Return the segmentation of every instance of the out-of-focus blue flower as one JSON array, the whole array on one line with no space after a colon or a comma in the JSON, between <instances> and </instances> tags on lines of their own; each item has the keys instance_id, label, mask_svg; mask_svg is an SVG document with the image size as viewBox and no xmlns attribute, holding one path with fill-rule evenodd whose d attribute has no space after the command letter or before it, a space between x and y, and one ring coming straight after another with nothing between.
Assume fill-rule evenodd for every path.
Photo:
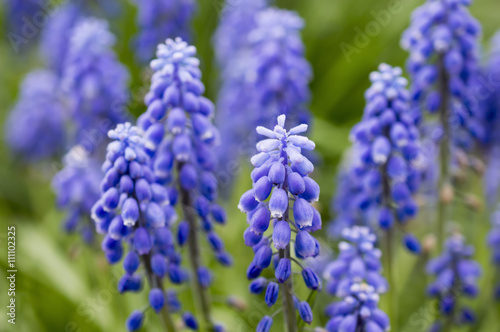
<instances>
[{"instance_id":1,"label":"out-of-focus blue flower","mask_svg":"<svg viewBox=\"0 0 500 332\"><path fill-rule=\"evenodd\" d=\"M92 221L90 217L92 207L99 198L100 194L99 185L103 175L99 165L82 146L77 145L70 150L63 160L64 168L55 175L52 184L57 197L57 203L59 208L66 210L66 218L64 222L64 230L70 233L75 232L80 232L86 242L91 242L93 239L94 229Z\"/></svg>"},{"instance_id":2,"label":"out-of-focus blue flower","mask_svg":"<svg viewBox=\"0 0 500 332\"><path fill-rule=\"evenodd\" d=\"M93 18L87 18L76 25L71 36L70 45L62 75L62 89L67 93L71 107L71 115L76 127L76 142L84 146L87 150L92 151L105 140L105 133L117 123L123 122L128 116L123 104L127 101L128 86L128 72L125 66L119 63L117 58L112 49L115 38L108 30L107 22Z\"/></svg>"},{"instance_id":3,"label":"out-of-focus blue flower","mask_svg":"<svg viewBox=\"0 0 500 332\"><path fill-rule=\"evenodd\" d=\"M55 75L49 71L43 70L37 70L27 75L22 84L20 94L17 103L11 112L6 122L5 127L6 138L9 145L13 152L28 161L37 161L41 159L53 157L62 152L66 142L65 123L65 108L57 88L57 79Z\"/></svg>"},{"instance_id":4,"label":"out-of-focus blue flower","mask_svg":"<svg viewBox=\"0 0 500 332\"><path fill-rule=\"evenodd\" d=\"M169 1L157 0L135 0L138 10L137 22L139 29L139 33L134 42L133 46L138 60L142 62L146 62L153 58L157 44L168 38L180 37L188 41L191 34L190 24L196 10L196 2L193 0L173 0Z\"/></svg>"},{"instance_id":5,"label":"out-of-focus blue flower","mask_svg":"<svg viewBox=\"0 0 500 332\"><path fill-rule=\"evenodd\" d=\"M421 149L415 115L410 110L408 102L408 92L405 87L407 82L402 76L402 69L381 63L379 70L370 74L372 85L364 94L367 101L362 120L352 129L351 135L354 145L340 175L340 186L333 204L338 213L337 219L330 231L338 232L342 226L359 225L372 226L376 224L383 229L391 229L396 222L405 223L417 214L418 208L413 196L419 188L420 182ZM335 238L338 234L332 234Z\"/></svg>"},{"instance_id":6,"label":"out-of-focus blue flower","mask_svg":"<svg viewBox=\"0 0 500 332\"><path fill-rule=\"evenodd\" d=\"M375 288L363 282L356 282L347 289L345 294L340 301L330 304L326 309L326 314L331 318L324 328L329 332L352 331L364 331L368 332L383 331L390 331L390 326L389 317L383 311L378 308L379 296Z\"/></svg>"},{"instance_id":7,"label":"out-of-focus blue flower","mask_svg":"<svg viewBox=\"0 0 500 332\"><path fill-rule=\"evenodd\" d=\"M470 0L443 1L437 0L429 0L413 12L411 26L404 33L401 42L402 47L411 54L407 62L407 69L412 79L411 94L412 106L416 109L433 113L441 112L443 108L443 103L447 103L444 108L448 112L444 116L451 127L449 132L453 146L465 149L469 149L473 144L473 138L481 140L484 136L484 131L470 104L472 98L471 83L478 70L478 39L481 31L480 24L469 14L467 7L471 4Z\"/></svg>"},{"instance_id":8,"label":"out-of-focus blue flower","mask_svg":"<svg viewBox=\"0 0 500 332\"><path fill-rule=\"evenodd\" d=\"M294 12L272 8L265 9L266 3L262 1L252 2L244 1L232 9L227 9L217 35L216 47L222 47L218 51L218 59L222 73L222 84L219 96L217 122L222 134L223 145L218 150L222 166L237 163L242 155L250 154L251 148L257 139L253 130L256 126L272 126L278 115L285 114L292 126L309 122L310 116L307 106L309 99L308 85L311 78L311 68L304 56L304 48L299 34L304 25L302 19ZM224 169L228 177L232 176L231 169ZM245 23L239 18L245 16Z\"/></svg>"},{"instance_id":9,"label":"out-of-focus blue flower","mask_svg":"<svg viewBox=\"0 0 500 332\"><path fill-rule=\"evenodd\" d=\"M255 77L256 59L253 55L251 43L248 37L250 32L256 27L256 15L266 7L268 1L262 0L243 0L235 2L226 1L221 15L221 19L214 38L214 47L217 62L221 73L220 85L217 101L216 123L221 132L222 141L226 142L217 148L217 155L222 172L226 175L226 181L228 185L233 177L232 170L238 163L241 156L249 155L253 149L255 138L253 130L256 125L257 101L255 97L255 86L254 81Z\"/></svg>"},{"instance_id":10,"label":"out-of-focus blue flower","mask_svg":"<svg viewBox=\"0 0 500 332\"><path fill-rule=\"evenodd\" d=\"M171 205L172 200L167 189L156 183L156 178L151 167L149 156L145 149L140 129L125 122L109 132L109 136L113 141L108 145L106 160L102 167L105 174L100 187L101 193L99 199L92 208L92 215L98 232L105 235L101 245L109 262L113 264L121 260L125 247L129 247L129 252L123 262L125 273L119 285L120 292L141 290L142 276L138 269L142 267L149 280L151 290L149 297L151 307L156 311L161 310L165 304L171 303L172 293L167 296L163 290L163 281L168 277L171 283L177 284L187 280L187 273L180 267L181 259L175 249L171 227L176 219L175 211ZM134 327L137 320L133 313L127 324Z\"/></svg>"},{"instance_id":11,"label":"out-of-focus blue flower","mask_svg":"<svg viewBox=\"0 0 500 332\"><path fill-rule=\"evenodd\" d=\"M382 253L376 246L377 236L367 227L354 226L350 228L344 228L342 232L342 237L345 241L340 242L339 247L340 252L336 259L325 267L324 276L327 281L326 287L328 292L334 296L342 298L346 297L350 292L350 287L354 284L364 282L372 286L376 293L382 294L386 292L389 286L385 278L381 275L382 265L380 260Z\"/></svg>"},{"instance_id":12,"label":"out-of-focus blue flower","mask_svg":"<svg viewBox=\"0 0 500 332\"><path fill-rule=\"evenodd\" d=\"M43 22L48 19L46 12L51 10L50 1L46 0L3 0L2 3L6 8L3 12L4 16L5 28L7 37L13 49L16 53L23 50L28 46L36 44L36 40L39 34L39 30L40 22Z\"/></svg>"},{"instance_id":13,"label":"out-of-focus blue flower","mask_svg":"<svg viewBox=\"0 0 500 332\"><path fill-rule=\"evenodd\" d=\"M40 46L41 53L50 69L54 70L59 75L61 75L65 64L67 55L69 50L70 38L73 29L83 15L84 10L81 4L77 3L68 2L55 10L51 17L42 31Z\"/></svg>"},{"instance_id":14,"label":"out-of-focus blue flower","mask_svg":"<svg viewBox=\"0 0 500 332\"><path fill-rule=\"evenodd\" d=\"M429 296L437 298L439 301L441 319L439 317L437 323L442 319L447 320L457 325L473 323L475 319L472 310L466 306L461 306L459 299L466 297L472 298L477 296L479 291L477 281L481 274L481 269L478 263L473 260L474 248L465 244L465 238L459 234L454 234L445 241L444 252L439 256L429 261L426 268L428 273L435 276L435 280L430 284L427 291Z\"/></svg>"},{"instance_id":15,"label":"out-of-focus blue flower","mask_svg":"<svg viewBox=\"0 0 500 332\"><path fill-rule=\"evenodd\" d=\"M321 229L321 218L319 213L311 203L318 200L320 188L318 184L308 176L314 169L313 164L302 154L303 150L314 150L315 144L306 137L298 135L307 130L308 126L304 123L286 131L285 126L286 115L279 115L277 121L277 125L271 130L261 126L257 127L257 133L268 138L257 143L258 153L250 159L255 168L252 172L253 189L246 192L242 197L239 204L240 210L246 213L249 225L244 235L245 244L252 247L255 254L254 258L247 271L247 278L255 279L271 265L274 247L278 256L274 264L276 280L281 284L287 282L292 272L291 244L294 240L295 258L302 259L319 256L319 243L310 233ZM303 274L304 282L309 289L316 290L321 288L320 279L311 268L305 268ZM278 284L270 281L266 290L266 303L271 307L276 301L278 294ZM250 288L253 293L260 293L265 285L266 279L258 278ZM312 314L304 307L300 315L308 324L312 319ZM265 317L259 325L263 330L273 322ZM269 236L264 236L269 229L273 229ZM292 238L292 229L296 235Z\"/></svg>"}]
</instances>

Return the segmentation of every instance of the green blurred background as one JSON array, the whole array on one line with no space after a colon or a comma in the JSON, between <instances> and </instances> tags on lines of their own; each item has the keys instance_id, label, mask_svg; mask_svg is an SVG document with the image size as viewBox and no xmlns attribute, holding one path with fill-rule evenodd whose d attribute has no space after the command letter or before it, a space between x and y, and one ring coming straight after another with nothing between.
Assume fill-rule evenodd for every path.
<instances>
[{"instance_id":1,"label":"green blurred background","mask_svg":"<svg viewBox=\"0 0 500 332\"><path fill-rule=\"evenodd\" d=\"M54 208L54 197L49 184L54 171L45 164L30 168L13 161L1 135L0 149L0 331L65 331L69 332L106 331L124 331L124 320L133 309L144 306L147 302L146 293L119 295L115 284L121 273L121 266L109 267L98 246L91 248L84 245L78 236L66 236L61 231L60 224L63 214ZM314 73L311 108L314 118L312 137L316 142L323 161L317 168L315 177L322 186L320 208L325 224L330 218L329 204L335 185L334 180L336 168L343 152L349 146L348 133L352 125L360 118L364 105L363 92L369 86L368 75L381 62L402 66L407 55L399 46L400 35L408 25L411 11L423 1L399 0L398 14L390 14L384 28L348 59L339 46L345 42L354 47L355 29L364 30L367 24L375 20L373 13L391 8L393 1L357 0L277 0L278 7L296 10L306 21L303 38ZM246 225L245 216L235 208L240 194L251 186L246 168L236 180L234 193L225 204L230 222L221 231L227 246L236 259L233 269L223 269L212 262L216 277L212 290L216 320L224 322L230 331L253 331L260 318L268 312L262 297L248 295L245 270L252 258L251 249L244 246L241 236ZM399 297L398 332L424 331L435 316L435 305L424 296L426 280L421 268L422 261L401 251L397 253L396 280ZM14 54L6 38L7 32L2 30L0 44L0 121L2 125L17 96L19 83L26 73L42 65L34 47L22 55ZM217 90L217 69L213 64L212 35L217 25L223 0L201 0L195 22L195 44L199 51L208 97L214 100ZM145 83L141 79L141 69L135 65L129 47L130 38L135 32L135 7L128 1L123 1L123 13L111 20L112 31L118 36L116 51L132 73L132 92L140 95ZM452 216L462 227L477 249L477 258L485 268L489 265L489 252L483 243L489 222L486 208L476 213L457 207ZM7 256L6 235L8 224L17 227L17 317L15 326L8 325L5 310L8 303L5 273ZM500 308L491 301L491 280L494 272L487 270L481 281L482 293L471 305L479 311L480 323L471 329L461 329L456 331L500 331ZM500 26L500 0L476 0L470 9L483 26L483 45ZM235 295L247 303L247 310L240 311L227 307L225 295ZM423 236L429 230L425 215L415 222L416 233ZM156 317L148 312L144 330L157 331L159 327ZM187 309L195 310L187 287L181 295ZM323 293L318 296L316 308L322 307L332 299ZM130 103L130 111L137 115L144 111L140 102ZM315 326L325 325L325 317L316 309ZM479 177L474 177L476 192L481 194ZM387 307L387 300L382 298L382 307ZM274 329L279 330L279 318Z\"/></svg>"}]
</instances>

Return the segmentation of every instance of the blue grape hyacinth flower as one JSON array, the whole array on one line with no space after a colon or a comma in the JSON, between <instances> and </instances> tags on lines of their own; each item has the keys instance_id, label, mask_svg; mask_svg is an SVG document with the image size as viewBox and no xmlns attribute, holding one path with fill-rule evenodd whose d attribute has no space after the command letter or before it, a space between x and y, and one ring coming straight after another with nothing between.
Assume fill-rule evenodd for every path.
<instances>
[{"instance_id":1,"label":"blue grape hyacinth flower","mask_svg":"<svg viewBox=\"0 0 500 332\"><path fill-rule=\"evenodd\" d=\"M86 18L78 23L72 31L69 49L63 71L61 82L63 91L67 94L71 109L71 113L76 129L75 142L84 146L87 150L92 151L102 144L105 139L105 133L117 124L129 118L124 105L128 97L128 72L125 66L120 63L112 49L115 39L114 35L109 31L107 22L94 18Z\"/></svg>"},{"instance_id":2,"label":"blue grape hyacinth flower","mask_svg":"<svg viewBox=\"0 0 500 332\"><path fill-rule=\"evenodd\" d=\"M150 286L149 297L150 307L156 312L164 311L160 316L170 330L175 330L170 315L180 310L174 291L165 289L164 282L168 279L171 284L179 284L188 280L188 274L181 266L181 257L176 250L172 226L176 220L176 214L172 204L175 199L166 188L156 183L156 178L150 164L150 158L145 148L141 130L129 123L121 124L109 132L109 136L113 141L108 145L106 159L102 167L105 175L100 184L101 196L92 209L92 216L98 233L105 234L101 246L108 261L113 265L123 259L123 266L125 273L118 283L118 292L139 292L143 287L144 274ZM127 328L132 331L141 327L143 319L139 312L133 312L127 322ZM141 267L145 272L140 272Z\"/></svg>"},{"instance_id":3,"label":"blue grape hyacinth flower","mask_svg":"<svg viewBox=\"0 0 500 332\"><path fill-rule=\"evenodd\" d=\"M141 62L147 62L153 58L157 44L168 38L180 37L185 40L189 40L191 35L190 26L193 17L196 10L196 1L192 0L173 0L169 1L155 0L134 0L135 3L138 8L137 21L139 32L135 39L133 44L137 59Z\"/></svg>"},{"instance_id":4,"label":"blue grape hyacinth flower","mask_svg":"<svg viewBox=\"0 0 500 332\"><path fill-rule=\"evenodd\" d=\"M213 103L203 95L204 89L195 48L179 38L174 40L168 38L165 43L158 46L156 59L150 64L153 71L151 87L144 99L148 109L138 120L139 126L144 130L145 146L151 158L151 164L158 183L167 188L170 193L175 194L176 200L171 205L181 207L183 220L179 224L177 235L178 244L186 248L190 258L193 280L204 314L204 326L209 329L215 328L210 316L210 301L206 291L214 277L205 266L200 256L201 236L204 236L217 261L224 266L232 265L232 257L226 250L223 242L216 231L216 226L226 224L226 215L224 209L217 203L218 195L218 180L215 176L216 164L214 148L219 142L219 132L212 123L214 111Z\"/></svg>"},{"instance_id":5,"label":"blue grape hyacinth flower","mask_svg":"<svg viewBox=\"0 0 500 332\"><path fill-rule=\"evenodd\" d=\"M443 326L470 324L474 323L476 319L473 310L461 302L462 298L473 298L477 296L479 291L477 282L481 274L481 269L478 263L473 260L474 248L465 243L465 238L460 234L453 234L446 241L443 253L439 256L429 261L427 265L427 272L436 278L429 286L427 291L429 296L436 298L439 302L439 312L440 316L433 325L433 331L442 331Z\"/></svg>"},{"instance_id":6,"label":"blue grape hyacinth flower","mask_svg":"<svg viewBox=\"0 0 500 332\"><path fill-rule=\"evenodd\" d=\"M342 237L343 241L339 243L339 248L340 252L334 261L329 264L325 269L324 274L327 282L326 287L327 291L332 295L341 298L346 297L350 292L351 286L356 283L364 282L371 286L377 294L382 294L387 292L389 286L385 278L381 275L382 269L381 258L382 254L381 250L376 247L377 243L377 236L367 227L353 226L342 230Z\"/></svg>"},{"instance_id":7,"label":"blue grape hyacinth flower","mask_svg":"<svg viewBox=\"0 0 500 332\"><path fill-rule=\"evenodd\" d=\"M89 243L93 241L94 234L92 221L90 218L92 207L100 197L100 182L103 175L100 166L84 147L77 145L70 150L63 159L64 168L55 175L52 181L52 186L56 194L58 208L66 210L66 218L63 225L65 231L69 233L80 232L84 240Z\"/></svg>"},{"instance_id":8,"label":"blue grape hyacinth flower","mask_svg":"<svg viewBox=\"0 0 500 332\"><path fill-rule=\"evenodd\" d=\"M243 1L233 10L229 9L217 34L216 45L222 47L218 55L218 61L222 68L222 86L219 92L218 103L217 125L221 131L223 144L217 149L221 166L227 167L221 171L232 177L231 168L225 165L238 166L240 158L251 154L253 146L258 139L253 129L258 126L272 126L278 114L286 114L289 125L293 126L310 122L310 113L307 106L311 95L308 86L313 72L305 57L304 47L300 34L305 22L294 12L267 7L265 1ZM228 53L224 52L228 45L235 47ZM245 17L244 25L241 16Z\"/></svg>"},{"instance_id":9,"label":"blue grape hyacinth flower","mask_svg":"<svg viewBox=\"0 0 500 332\"><path fill-rule=\"evenodd\" d=\"M294 307L292 274L295 263L301 268L305 285L313 291L320 289L320 279L311 268L304 269L298 260L318 256L320 248L319 243L310 233L321 229L321 216L312 203L318 200L320 191L319 185L308 175L314 170L313 164L302 154L303 150L313 150L316 144L304 136L299 135L307 130L308 126L304 123L286 131L285 126L286 115L279 115L273 131L261 126L257 127L257 133L267 138L257 143L258 153L251 158L251 163L255 168L252 173L253 188L242 195L239 205L240 210L246 214L249 225L244 234L244 243L253 249L255 255L247 271L247 276L251 281L250 290L254 293L262 293L265 287L265 299L268 306L272 307L278 300L278 296L282 297L286 315L287 326L294 322L296 316ZM312 314L305 303L297 307L301 319L309 324L312 319ZM276 282L260 277L261 273L272 265L274 266ZM272 324L267 315L259 325L263 330Z\"/></svg>"},{"instance_id":10,"label":"blue grape hyacinth flower","mask_svg":"<svg viewBox=\"0 0 500 332\"><path fill-rule=\"evenodd\" d=\"M47 70L37 70L27 75L22 84L19 98L17 102L6 121L5 128L5 133L7 142L12 151L26 161L35 162L44 159L55 157L63 152L66 141L66 133L65 129L66 115L66 109L61 96L58 91L57 78L53 73Z\"/></svg>"},{"instance_id":11,"label":"blue grape hyacinth flower","mask_svg":"<svg viewBox=\"0 0 500 332\"><path fill-rule=\"evenodd\" d=\"M342 299L329 305L326 309L326 313L330 318L325 327L326 331L330 332L353 331L375 332L390 331L390 326L389 317L380 309L378 308L379 296L374 287L364 282L357 282L350 285Z\"/></svg>"},{"instance_id":12,"label":"blue grape hyacinth flower","mask_svg":"<svg viewBox=\"0 0 500 332\"><path fill-rule=\"evenodd\" d=\"M429 0L414 11L410 27L405 32L401 40L401 46L411 54L407 62L407 68L412 80L411 93L412 106L422 112L440 113L440 120L443 132L440 139L449 144L445 149L453 147L468 149L474 145L474 139L482 139L484 134L478 118L470 104L473 97L471 89L471 84L478 70L478 41L481 31L480 24L472 17L467 8L473 1L467 0L444 1L440 0Z\"/></svg>"}]
</instances>

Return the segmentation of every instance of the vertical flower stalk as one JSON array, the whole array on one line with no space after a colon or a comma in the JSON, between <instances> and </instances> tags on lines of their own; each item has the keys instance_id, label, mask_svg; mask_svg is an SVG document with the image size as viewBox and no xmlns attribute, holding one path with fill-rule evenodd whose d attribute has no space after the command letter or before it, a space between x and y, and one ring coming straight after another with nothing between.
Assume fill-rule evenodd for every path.
<instances>
[{"instance_id":1,"label":"vertical flower stalk","mask_svg":"<svg viewBox=\"0 0 500 332\"><path fill-rule=\"evenodd\" d=\"M195 57L197 49L178 38L174 40L168 38L166 43L158 45L157 58L151 62L151 67L154 71L151 88L145 99L148 109L137 121L145 133L146 147L152 157L152 168L159 182L178 197L178 204L176 199L173 205L180 205L184 220L179 224L177 238L180 246L186 246L190 260L194 292L200 306L203 319L203 329L212 331L221 328L212 321L211 304L208 289L212 280L212 273L203 265L200 236L204 235L218 262L225 266L231 265L232 259L225 249L223 242L214 229L216 224L224 224L226 220L225 211L216 203L218 182L213 173L216 166L213 149L219 139L218 131L211 123L214 111L212 102L203 96L204 88L199 67L199 60Z\"/></svg>"},{"instance_id":2,"label":"vertical flower stalk","mask_svg":"<svg viewBox=\"0 0 500 332\"><path fill-rule=\"evenodd\" d=\"M157 44L168 38L180 37L186 40L190 39L191 32L189 27L196 10L196 1L192 0L173 0L169 1L157 0L135 0L136 6L138 7L137 22L139 28L139 32L134 41L133 47L138 61L145 63L153 58L155 50Z\"/></svg>"},{"instance_id":3,"label":"vertical flower stalk","mask_svg":"<svg viewBox=\"0 0 500 332\"><path fill-rule=\"evenodd\" d=\"M446 332L451 331L452 327L467 324L473 324L475 321L475 315L470 308L460 303L466 297L475 298L479 292L477 282L481 274L481 268L472 258L474 251L473 247L466 245L464 236L458 234L454 234L447 239L442 255L433 259L428 263L427 268L428 273L435 276L435 280L428 288L428 292L429 296L434 297L439 301L439 314L441 315L432 326L432 331L437 332L441 331Z\"/></svg>"},{"instance_id":4,"label":"vertical flower stalk","mask_svg":"<svg viewBox=\"0 0 500 332\"><path fill-rule=\"evenodd\" d=\"M156 183L156 178L150 165L150 161L140 129L125 122L109 132L109 137L114 140L108 145L106 160L102 167L105 175L101 183L101 196L92 209L92 215L98 232L105 235L101 246L110 264L118 263L122 258L124 250L128 246L128 252L123 261L124 275L117 284L120 293L141 291L143 282L139 270L141 266L150 288L149 295L149 305L159 316L163 323L165 331L175 331L171 314L182 309L174 291L165 289L164 278L168 277L173 284L180 284L188 279L187 273L180 267L181 257L175 250L173 234L171 228L176 219L175 210L171 205L175 199L166 188ZM134 311L126 322L127 330L134 331L141 328L144 318L144 311Z\"/></svg>"},{"instance_id":5,"label":"vertical flower stalk","mask_svg":"<svg viewBox=\"0 0 500 332\"><path fill-rule=\"evenodd\" d=\"M318 200L320 187L309 175L314 169L313 164L302 154L302 150L314 150L315 144L306 137L297 135L307 130L307 125L302 124L287 131L285 127L286 115L279 115L273 131L261 126L257 127L257 133L268 138L257 143L258 154L251 158L252 165L256 168L252 172L253 188L242 195L239 205L240 210L246 213L249 225L244 234L245 244L253 249L255 256L247 271L247 277L251 280L250 291L257 294L265 291L265 303L271 308L277 301L281 293L285 327L286 331L297 331L297 309L301 319L309 325L312 321L312 311L308 302L296 299L293 288L293 264L300 268L305 285L313 292L321 288L320 279L311 268L304 268L299 261L305 258L318 256L320 248L319 243L310 233L321 229L321 218L319 212L310 204ZM259 324L256 331L269 331L273 321L271 316L265 316ZM259 275L270 266L274 256L275 279L269 280ZM271 225L273 231L268 235L264 234L269 230ZM295 232L295 241L291 236ZM271 245L276 249L274 253Z\"/></svg>"},{"instance_id":6,"label":"vertical flower stalk","mask_svg":"<svg viewBox=\"0 0 500 332\"><path fill-rule=\"evenodd\" d=\"M484 132L470 105L472 79L477 72L478 62L478 48L477 41L480 34L480 26L467 10L470 1L461 0L457 1L428 0L425 4L415 10L410 27L405 32L401 41L403 48L411 53L406 65L412 79L411 95L412 106L419 110L438 115L438 127L432 135L438 139L436 143L439 151L440 172L438 182L439 201L437 214L438 234L440 245L445 240L445 224L448 217L448 207L453 195L450 177L451 164L461 150L469 150L474 144L474 139L482 139Z\"/></svg>"}]
</instances>

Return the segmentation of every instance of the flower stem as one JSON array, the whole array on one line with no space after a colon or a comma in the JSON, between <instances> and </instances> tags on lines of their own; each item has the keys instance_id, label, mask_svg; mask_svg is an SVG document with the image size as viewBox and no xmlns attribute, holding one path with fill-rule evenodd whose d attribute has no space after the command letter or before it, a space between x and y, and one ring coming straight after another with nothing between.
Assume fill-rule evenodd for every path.
<instances>
[{"instance_id":1,"label":"flower stem","mask_svg":"<svg viewBox=\"0 0 500 332\"><path fill-rule=\"evenodd\" d=\"M192 198L189 191L185 190L179 185L182 210L185 219L189 225L189 233L187 242L191 268L193 277L192 278L199 305L202 313L203 320L205 328L201 330L212 331L215 329L214 328L211 316L211 303L208 292L202 286L198 272L201 266L201 252L198 240L198 229L197 218L194 210L192 207ZM178 164L178 170L182 169L182 164Z\"/></svg>"},{"instance_id":2,"label":"flower stem","mask_svg":"<svg viewBox=\"0 0 500 332\"><path fill-rule=\"evenodd\" d=\"M442 198L443 190L450 185L449 175L450 159L450 152L449 148L450 144L450 133L451 135L449 119L449 78L444 65L444 55L441 55L439 59L439 90L441 98L439 117L443 132L443 136L439 143L439 150L440 170L438 186L438 216L437 214L438 229L437 233L438 237L438 248L442 248L445 237L445 226L448 215L448 201Z\"/></svg>"},{"instance_id":3,"label":"flower stem","mask_svg":"<svg viewBox=\"0 0 500 332\"><path fill-rule=\"evenodd\" d=\"M285 332L297 332L296 318L293 297L293 288L292 277L290 277L281 285L281 289L283 301L283 309L285 324ZM288 244L285 249L279 249L279 255L280 259L285 258L290 259L290 247Z\"/></svg>"}]
</instances>

